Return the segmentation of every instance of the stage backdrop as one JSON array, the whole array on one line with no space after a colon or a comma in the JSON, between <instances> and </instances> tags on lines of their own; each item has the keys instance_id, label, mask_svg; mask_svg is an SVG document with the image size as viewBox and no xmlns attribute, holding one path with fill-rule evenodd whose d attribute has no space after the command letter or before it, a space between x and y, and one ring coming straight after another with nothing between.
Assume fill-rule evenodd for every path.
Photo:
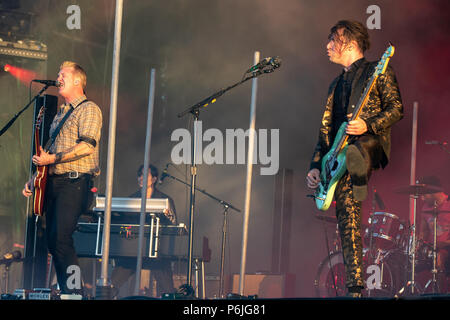
<instances>
[{"instance_id":1,"label":"stage backdrop","mask_svg":"<svg viewBox=\"0 0 450 320\"><path fill-rule=\"evenodd\" d=\"M290 227L290 263L288 271L296 276L294 297L314 297L314 280L319 264L327 255L323 225L315 216L317 212L305 184L305 177L316 140L328 86L342 68L329 62L325 50L330 27L340 19L355 19L379 28L370 30L372 45L367 54L368 60L378 60L391 41L397 48L391 63L397 73L406 115L392 130L392 157L389 167L372 175L368 200L364 203L364 224L372 208L373 187L378 191L386 206L386 210L407 221L409 213L409 196L395 193L396 188L409 185L413 102L418 101L417 176L437 174L448 191L450 185L449 154L436 145L425 144L427 140L449 141L449 85L450 25L448 1L340 1L254 0L242 1L176 0L171 1L124 1L123 29L119 81L116 149L113 196L125 197L137 190L136 169L143 163L150 70L156 68L156 92L150 160L161 170L172 161L171 152L177 142L171 141L171 133L180 128L192 129L192 119L190 115L178 119L177 114L218 90L239 81L252 64L254 51L261 51L261 57L278 56L283 60L280 68L259 78L256 114L256 129L279 130L279 168L288 168L294 171L292 215ZM88 77L87 96L101 107L104 118L101 146L101 175L97 182L100 194L105 193L106 155L108 136L115 1L22 0L18 9L34 13L33 38L48 45L47 69L41 75L55 80L62 60L75 60L86 69ZM29 110L0 140L2 168L0 215L9 221L10 227L2 230L2 239L11 239L20 244L23 238L25 200L20 196L29 165L31 114ZM271 269L272 225L275 175L260 175L260 161L254 168L248 243L247 273L269 273ZM201 164L198 169L198 187L244 211L246 166L242 164ZM204 130L215 128L225 133L226 129L249 128L251 81L227 93L199 114ZM198 192L195 215L195 245L200 247L203 236L208 237L213 256L205 269L208 276L219 276L223 211L221 205ZM240 273L243 213L229 211L225 267L226 275ZM28 99L27 86L16 82L6 85L9 74L2 74L1 118L0 125L4 125ZM174 198L179 221L188 224L189 187L167 178L159 188ZM169 165L169 173L189 182L189 165ZM12 249L12 242L5 241L1 254ZM369 5L376 5L378 10L367 12ZM328 226L331 242L334 225ZM13 285L20 286L19 275ZM47 91L56 95L56 89Z\"/></svg>"}]
</instances>

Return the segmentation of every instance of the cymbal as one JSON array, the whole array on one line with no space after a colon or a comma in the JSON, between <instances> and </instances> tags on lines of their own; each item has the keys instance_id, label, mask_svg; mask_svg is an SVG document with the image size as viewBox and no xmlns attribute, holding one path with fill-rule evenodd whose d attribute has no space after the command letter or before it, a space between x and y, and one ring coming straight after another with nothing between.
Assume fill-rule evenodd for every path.
<instances>
[{"instance_id":1,"label":"cymbal","mask_svg":"<svg viewBox=\"0 0 450 320\"><path fill-rule=\"evenodd\" d=\"M337 218L334 216L328 215L324 215L316 214L315 216L317 219L336 224L337 222Z\"/></svg>"},{"instance_id":2,"label":"cymbal","mask_svg":"<svg viewBox=\"0 0 450 320\"><path fill-rule=\"evenodd\" d=\"M404 187L399 188L394 192L397 193L401 194L420 195L429 194L438 192L442 191L442 189L438 187L433 186L424 184L414 184L416 185L411 185Z\"/></svg>"}]
</instances>

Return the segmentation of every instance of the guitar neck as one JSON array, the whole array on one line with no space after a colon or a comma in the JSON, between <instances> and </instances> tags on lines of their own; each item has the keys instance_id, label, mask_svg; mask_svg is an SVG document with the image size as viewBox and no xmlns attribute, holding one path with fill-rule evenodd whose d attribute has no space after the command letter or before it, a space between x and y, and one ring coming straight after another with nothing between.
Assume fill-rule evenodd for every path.
<instances>
[{"instance_id":1,"label":"guitar neck","mask_svg":"<svg viewBox=\"0 0 450 320\"><path fill-rule=\"evenodd\" d=\"M40 143L39 130L37 127L35 130L35 154L38 156L40 156Z\"/></svg>"},{"instance_id":2,"label":"guitar neck","mask_svg":"<svg viewBox=\"0 0 450 320\"><path fill-rule=\"evenodd\" d=\"M42 106L36 119L35 127L34 131L35 153L37 156L40 156L40 145L41 147L40 140L40 130L45 109L45 106Z\"/></svg>"},{"instance_id":3,"label":"guitar neck","mask_svg":"<svg viewBox=\"0 0 450 320\"><path fill-rule=\"evenodd\" d=\"M378 77L378 75L373 75L370 80L363 93L350 119L350 121L354 120L359 116L364 105L366 104L369 97L369 94L373 87ZM345 146L349 136L348 134L343 134L341 137L336 149L336 152L338 152Z\"/></svg>"},{"instance_id":4,"label":"guitar neck","mask_svg":"<svg viewBox=\"0 0 450 320\"><path fill-rule=\"evenodd\" d=\"M370 80L363 93L354 111L350 120L354 120L360 115L362 108L366 103L369 97L370 92L372 89L378 77L378 75L373 75Z\"/></svg>"}]
</instances>

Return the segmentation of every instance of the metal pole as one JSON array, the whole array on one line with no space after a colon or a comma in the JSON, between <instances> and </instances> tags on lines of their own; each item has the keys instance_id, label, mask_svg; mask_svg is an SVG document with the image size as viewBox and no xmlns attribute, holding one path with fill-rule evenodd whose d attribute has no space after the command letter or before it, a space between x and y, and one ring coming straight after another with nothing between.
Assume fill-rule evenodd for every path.
<instances>
[{"instance_id":1,"label":"metal pole","mask_svg":"<svg viewBox=\"0 0 450 320\"><path fill-rule=\"evenodd\" d=\"M251 187L252 179L253 159L254 151L255 129L256 107L257 83L257 79L256 77L252 79L252 93L251 100L250 117L249 140L249 148L247 160L247 172L246 185L245 204L245 208L243 226L243 237L242 241L241 262L240 270L239 293L242 296L244 292L244 280L246 265L247 244L248 232L248 225L250 210L250 205ZM254 57L254 66L258 63L260 59L260 52L255 50Z\"/></svg>"},{"instance_id":2,"label":"metal pole","mask_svg":"<svg viewBox=\"0 0 450 320\"><path fill-rule=\"evenodd\" d=\"M101 273L101 277L99 283L100 286L109 287L108 270L109 251L110 239L111 206L114 168L115 145L117 102L117 97L119 73L121 36L123 5L123 0L117 0L116 5L114 41L111 89L110 116L109 123L109 137L108 142L107 165L106 181L105 204L103 238L103 247Z\"/></svg>"},{"instance_id":3,"label":"metal pole","mask_svg":"<svg viewBox=\"0 0 450 320\"><path fill-rule=\"evenodd\" d=\"M416 169L416 164L417 130L417 120L418 106L418 102L414 102L413 107L413 112L412 141L411 162L410 181L410 185L415 185L416 183L416 179L415 175ZM414 225L414 215L413 206L414 202L410 201L410 223ZM412 197L409 199L412 200Z\"/></svg>"},{"instance_id":4,"label":"metal pole","mask_svg":"<svg viewBox=\"0 0 450 320\"><path fill-rule=\"evenodd\" d=\"M224 217L222 231L222 241L221 254L220 273L219 294L219 298L223 298L224 282L224 273L225 255L225 251L227 235L227 219L228 207L225 207L224 214L223 212Z\"/></svg>"},{"instance_id":5,"label":"metal pole","mask_svg":"<svg viewBox=\"0 0 450 320\"><path fill-rule=\"evenodd\" d=\"M417 196L415 193L414 196L410 198L410 220L412 223L412 242L411 246L412 256L411 282L411 293L414 294L415 284L415 264L416 242L416 216L417 200ZM416 185L416 179L415 175L416 171L416 163L417 129L417 122L418 106L418 102L414 102L413 107L413 115L412 138L411 166L410 181L410 185Z\"/></svg>"},{"instance_id":6,"label":"metal pole","mask_svg":"<svg viewBox=\"0 0 450 320\"><path fill-rule=\"evenodd\" d=\"M148 175L150 160L150 153L151 139L152 127L153 111L154 103L155 81L155 69L151 69L151 75L149 93L148 113L146 138L145 147L144 165L143 172L143 183L141 191L141 209L140 216L139 237L137 257L134 294L137 295L139 294L140 283L141 279L142 259L143 248L144 238L144 228L146 213L147 187Z\"/></svg>"},{"instance_id":7,"label":"metal pole","mask_svg":"<svg viewBox=\"0 0 450 320\"><path fill-rule=\"evenodd\" d=\"M198 109L193 112L194 118L193 131L194 131L192 143L192 147L191 154L192 158L191 173L190 204L189 219L189 228L188 251L187 280L187 285L192 286L192 261L193 257L194 237L194 226L195 204L195 198L197 170L197 151L198 141L196 140L200 138L199 132L198 132L201 128L199 122L199 111Z\"/></svg>"}]
</instances>

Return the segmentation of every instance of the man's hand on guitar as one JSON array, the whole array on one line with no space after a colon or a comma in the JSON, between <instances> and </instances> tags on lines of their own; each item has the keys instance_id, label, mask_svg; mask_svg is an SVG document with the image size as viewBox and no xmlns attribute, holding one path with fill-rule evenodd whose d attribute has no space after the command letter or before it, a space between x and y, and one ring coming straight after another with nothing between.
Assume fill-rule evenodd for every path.
<instances>
[{"instance_id":1,"label":"man's hand on guitar","mask_svg":"<svg viewBox=\"0 0 450 320\"><path fill-rule=\"evenodd\" d=\"M316 189L318 186L320 182L320 171L317 169L313 169L309 171L306 178L307 182L307 186L312 189Z\"/></svg>"},{"instance_id":2,"label":"man's hand on guitar","mask_svg":"<svg viewBox=\"0 0 450 320\"><path fill-rule=\"evenodd\" d=\"M367 126L367 125L365 121L358 117L354 120L349 121L346 129L346 133L350 135L361 135L368 131ZM351 118L352 114L348 114L347 117L350 118Z\"/></svg>"},{"instance_id":3,"label":"man's hand on guitar","mask_svg":"<svg viewBox=\"0 0 450 320\"><path fill-rule=\"evenodd\" d=\"M40 155L35 155L32 157L32 161L34 165L39 166L43 166L55 163L55 156L56 155L45 152L41 146L40 149Z\"/></svg>"}]
</instances>

